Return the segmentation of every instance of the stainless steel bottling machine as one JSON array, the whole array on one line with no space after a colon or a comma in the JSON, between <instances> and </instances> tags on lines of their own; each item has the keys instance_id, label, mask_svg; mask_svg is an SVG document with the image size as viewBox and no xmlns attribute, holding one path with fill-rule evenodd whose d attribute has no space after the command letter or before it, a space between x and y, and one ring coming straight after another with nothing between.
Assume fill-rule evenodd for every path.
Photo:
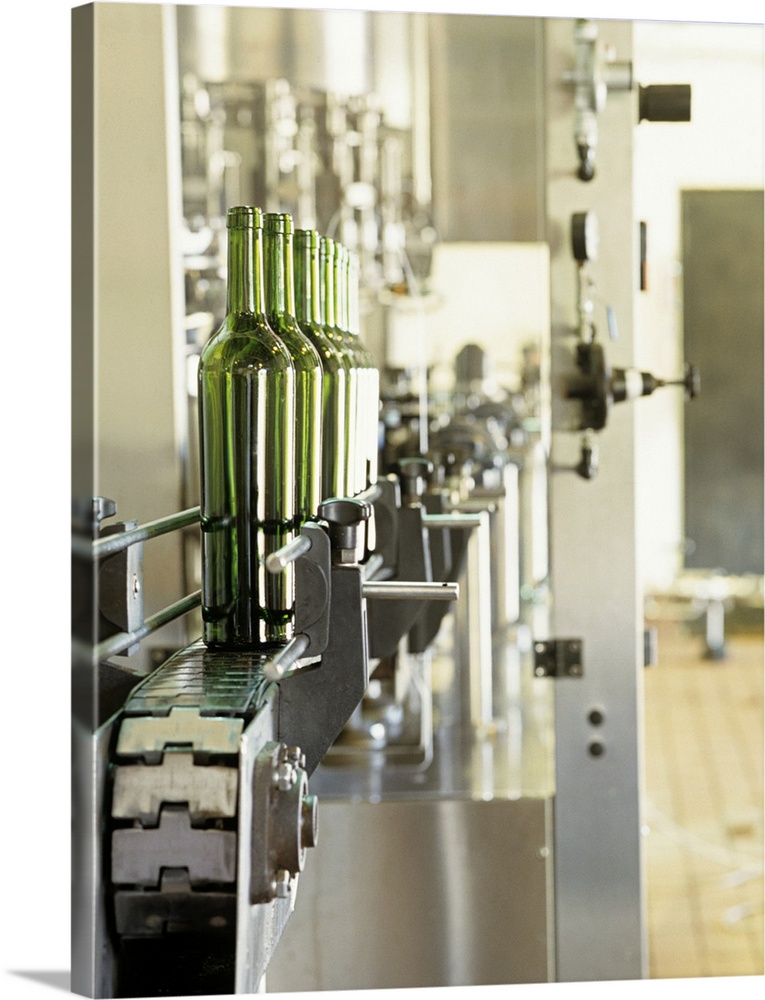
<instances>
[{"instance_id":1,"label":"stainless steel bottling machine","mask_svg":"<svg viewBox=\"0 0 765 1000\"><path fill-rule=\"evenodd\" d=\"M96 226L75 260L93 276L74 297L81 320L73 345L95 380L76 393L73 528L74 991L94 998L641 978L645 973L639 710L643 645L636 584L630 407L611 407L664 384L633 367L630 140L638 98L654 118L684 120L690 95L651 93L631 81L629 22L97 3L74 9L75 99L75 152L88 166L75 181L74 202ZM262 582L289 578L294 604L281 639L225 649L202 639L208 519L200 502L200 479L216 470L199 452L200 354L224 320L233 266L226 252L226 218L234 207L278 216L347 249L356 264L345 330L367 357L347 427L347 463L362 455L366 475L343 491L323 492L317 508L255 556L240 540L235 558ZM592 272L620 317L611 368L595 335ZM256 457L246 489L253 498L267 489L275 467ZM600 31L625 62L600 59ZM689 368L678 381L693 397L699 377ZM598 241L596 210L611 224Z\"/></svg>"}]
</instances>

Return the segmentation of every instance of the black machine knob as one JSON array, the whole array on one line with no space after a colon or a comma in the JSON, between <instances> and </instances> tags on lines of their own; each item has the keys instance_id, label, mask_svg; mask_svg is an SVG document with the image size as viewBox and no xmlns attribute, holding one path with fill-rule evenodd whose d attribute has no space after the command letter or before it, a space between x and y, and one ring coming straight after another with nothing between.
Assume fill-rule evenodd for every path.
<instances>
[{"instance_id":1,"label":"black machine knob","mask_svg":"<svg viewBox=\"0 0 765 1000\"><path fill-rule=\"evenodd\" d=\"M684 388L685 399L690 400L696 398L700 392L700 373L695 366L685 363L683 378L674 380L661 379L647 372L638 372L633 369L613 369L611 375L611 391L614 403L627 399L651 395L659 388L676 385Z\"/></svg>"},{"instance_id":2,"label":"black machine knob","mask_svg":"<svg viewBox=\"0 0 765 1000\"><path fill-rule=\"evenodd\" d=\"M577 148L580 162L577 172L577 176L580 180L588 182L594 178L595 174L595 168L593 160L593 150L589 147L583 144L578 144Z\"/></svg>"},{"instance_id":3,"label":"black machine knob","mask_svg":"<svg viewBox=\"0 0 765 1000\"><path fill-rule=\"evenodd\" d=\"M687 122L691 120L691 86L687 84L669 84L661 85L639 86L639 108L638 121L645 120L655 122Z\"/></svg>"},{"instance_id":4,"label":"black machine knob","mask_svg":"<svg viewBox=\"0 0 765 1000\"><path fill-rule=\"evenodd\" d=\"M405 501L417 500L423 495L434 470L433 462L426 458L403 458L399 463L399 476L401 481L402 493Z\"/></svg>"},{"instance_id":5,"label":"black machine knob","mask_svg":"<svg viewBox=\"0 0 765 1000\"><path fill-rule=\"evenodd\" d=\"M598 219L593 211L574 213L571 218L571 247L574 258L579 263L594 261L597 257L599 246L599 226Z\"/></svg>"},{"instance_id":6,"label":"black machine knob","mask_svg":"<svg viewBox=\"0 0 765 1000\"><path fill-rule=\"evenodd\" d=\"M330 540L334 549L340 550L341 553L355 553L357 547L358 531L359 526L371 517L372 509L370 504L364 501L353 498L333 498L323 502L319 507L318 514L320 519L326 521L329 527Z\"/></svg>"}]
</instances>

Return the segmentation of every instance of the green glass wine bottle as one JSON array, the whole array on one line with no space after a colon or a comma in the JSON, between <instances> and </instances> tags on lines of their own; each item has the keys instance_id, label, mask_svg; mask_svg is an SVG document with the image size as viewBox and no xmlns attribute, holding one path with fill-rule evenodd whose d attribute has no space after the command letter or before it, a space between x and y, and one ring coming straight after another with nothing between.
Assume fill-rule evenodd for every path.
<instances>
[{"instance_id":1,"label":"green glass wine bottle","mask_svg":"<svg viewBox=\"0 0 765 1000\"><path fill-rule=\"evenodd\" d=\"M326 336L342 355L346 373L346 430L344 454L345 458L345 481L341 496L352 497L358 492L358 478L355 473L355 463L358 450L356 444L358 429L359 391L359 371L355 355L346 341L336 322L336 276L335 255L341 245L331 238L323 236L320 239L320 304L323 328Z\"/></svg>"},{"instance_id":2,"label":"green glass wine bottle","mask_svg":"<svg viewBox=\"0 0 765 1000\"><path fill-rule=\"evenodd\" d=\"M349 454L347 480L348 496L356 496L366 488L366 456L364 443L367 438L367 416L368 408L366 400L367 382L364 361L348 333L347 312L347 261L348 249L342 244L335 240L332 264L332 280L331 285L334 302L334 327L337 340L344 345L352 367L354 382L354 396L353 411L355 418L348 437Z\"/></svg>"},{"instance_id":3,"label":"green glass wine bottle","mask_svg":"<svg viewBox=\"0 0 765 1000\"><path fill-rule=\"evenodd\" d=\"M361 339L360 306L360 265L358 255L349 249L346 262L347 333L362 366L366 385L364 392L366 407L364 422L365 439L361 446L366 455L365 484L369 486L377 482L378 475L380 440L380 393L379 370L375 359L371 352Z\"/></svg>"},{"instance_id":4,"label":"green glass wine bottle","mask_svg":"<svg viewBox=\"0 0 765 1000\"><path fill-rule=\"evenodd\" d=\"M314 230L297 229L294 234L294 255L295 315L300 330L307 336L319 353L324 373L322 393L322 448L321 499L344 496L346 480L346 418L347 400L346 389L347 375L345 358L341 349L332 342L323 328L320 295L320 234Z\"/></svg>"},{"instance_id":5,"label":"green glass wine bottle","mask_svg":"<svg viewBox=\"0 0 765 1000\"><path fill-rule=\"evenodd\" d=\"M198 369L201 500L203 638L209 648L254 650L287 641L292 636L295 594L294 571L290 568L277 576L266 571L265 560L269 553L286 544L294 535L295 509L294 452L295 402L295 371L288 351L267 323L265 315L262 212L253 207L234 207L227 212L228 244L227 313L220 327L203 348Z\"/></svg>"},{"instance_id":6,"label":"green glass wine bottle","mask_svg":"<svg viewBox=\"0 0 765 1000\"><path fill-rule=\"evenodd\" d=\"M295 445L296 521L297 530L308 519L315 518L321 501L322 363L315 347L299 328L295 316L293 224L291 216L283 213L265 213L264 218L265 258L265 303L268 322L288 349L295 369L295 418L296 422Z\"/></svg>"}]
</instances>

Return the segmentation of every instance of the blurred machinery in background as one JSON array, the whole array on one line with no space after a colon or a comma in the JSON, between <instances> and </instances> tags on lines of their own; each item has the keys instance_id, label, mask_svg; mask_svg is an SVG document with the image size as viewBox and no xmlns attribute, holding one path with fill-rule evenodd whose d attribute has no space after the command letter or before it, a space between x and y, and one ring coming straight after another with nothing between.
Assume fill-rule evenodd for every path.
<instances>
[{"instance_id":1,"label":"blurred machinery in background","mask_svg":"<svg viewBox=\"0 0 765 1000\"><path fill-rule=\"evenodd\" d=\"M177 229L167 285L182 278L185 308L157 365L170 364L178 404L170 438L182 514L143 519L129 490L136 469L111 452L76 520L75 566L86 597L99 602L102 618L93 649L76 645L82 729L75 728L83 855L72 987L93 996L305 990L459 985L641 977L645 968L640 851L638 703L640 647L630 497L609 495L632 448L628 419L615 427L607 474L592 483L570 455L572 433L604 426L557 419L583 400L617 398L618 374L631 366L632 260L610 254L603 275L623 318L616 368L598 380L571 346L590 304L575 276L565 229L577 207L580 180L570 166L571 68L582 25L522 18L464 18L465 33L448 16L184 7L121 12L97 4L94 50L120 36L125 50L108 65L116 80L133 71L132 38L161 40L141 65L166 98L157 149L175 148L170 215ZM295 564L296 638L275 653L214 655L197 640L200 569L196 370L201 349L226 308L225 216L230 205L256 205L337 238L360 256L361 334L381 373L378 482L354 497L331 498L268 569ZM460 314L460 342L447 349L427 323L450 293L431 282L438 217L459 243L439 190L453 194L458 166L441 138L451 127L465 129L487 82L483 45L494 20L499 35L517 44L531 70L508 113L519 130L548 135L523 156L532 184L505 202L504 189L488 191L476 224L495 215L506 221L504 243L536 242L550 266L537 305L546 330L515 329L512 300L497 314L498 335ZM614 100L592 190L612 214L612 238L621 248L632 228L626 156L634 118ZM182 598L156 614L144 607L143 545L168 534L181 545ZM412 319L409 358L392 357L391 342L402 316ZM460 55L461 98L436 85L443 67ZM140 659L141 642L176 619L186 627ZM479 139L465 149L466 185L480 192ZM120 34L124 17L141 19L143 32ZM576 511L607 508L602 525ZM577 476L550 478L550 468L579 469ZM610 559L609 538L620 538L619 559ZM629 50L629 24L613 29ZM434 384L434 358L448 377ZM497 361L510 379L492 377Z\"/></svg>"}]
</instances>

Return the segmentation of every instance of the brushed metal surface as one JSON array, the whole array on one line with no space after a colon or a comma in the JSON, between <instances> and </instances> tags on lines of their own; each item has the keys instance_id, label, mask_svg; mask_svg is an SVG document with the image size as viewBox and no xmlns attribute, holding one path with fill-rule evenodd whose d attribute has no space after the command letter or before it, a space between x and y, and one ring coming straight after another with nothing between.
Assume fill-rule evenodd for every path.
<instances>
[{"instance_id":1,"label":"brushed metal surface","mask_svg":"<svg viewBox=\"0 0 765 1000\"><path fill-rule=\"evenodd\" d=\"M551 979L550 930L551 909L548 900L550 799L487 800L422 800L378 802L321 801L321 838L300 881L300 899L267 971L268 992L457 986L542 982Z\"/></svg>"},{"instance_id":2,"label":"brushed metal surface","mask_svg":"<svg viewBox=\"0 0 765 1000\"><path fill-rule=\"evenodd\" d=\"M645 904L641 827L642 711L642 611L638 586L635 477L635 402L613 407L604 430L599 433L600 467L595 479L588 482L569 472L555 472L550 481L550 538L554 635L581 637L584 645L584 675L555 681L556 771L555 826L555 873L557 980L568 982L641 978L646 973ZM548 224L551 254L553 429L553 465L573 465L578 459L581 435L568 432L560 379L575 368L573 346L577 338L577 267L567 241L572 213L593 210L600 221L601 247L592 275L601 304L596 319L603 328L603 302L614 307L620 335L606 346L609 365L628 367L636 363L633 325L638 227L633 215L632 158L636 93L611 94L600 117L595 178L586 183L579 180L574 131L574 94L560 82L574 62L575 20L546 20ZM620 60L632 57L631 22L599 22L602 44L613 44ZM594 706L601 708L605 720L597 727L588 720ZM596 757L589 750L592 741L600 742L605 751Z\"/></svg>"}]
</instances>

